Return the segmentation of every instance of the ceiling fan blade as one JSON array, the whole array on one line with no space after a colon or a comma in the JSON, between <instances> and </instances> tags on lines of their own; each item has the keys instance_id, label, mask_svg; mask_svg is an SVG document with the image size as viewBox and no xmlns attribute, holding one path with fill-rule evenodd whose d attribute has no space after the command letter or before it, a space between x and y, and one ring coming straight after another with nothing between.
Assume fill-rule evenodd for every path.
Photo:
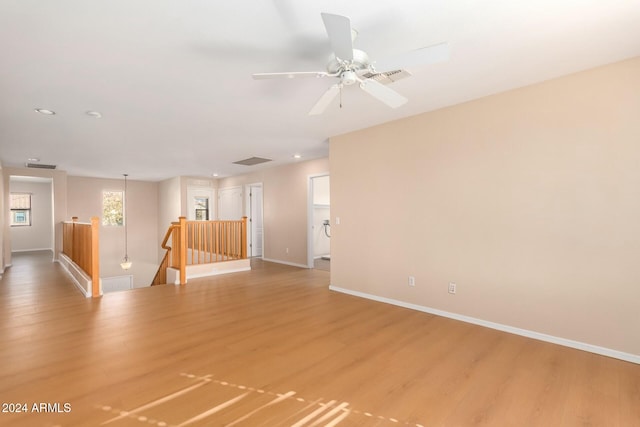
<instances>
[{"instance_id":1,"label":"ceiling fan blade","mask_svg":"<svg viewBox=\"0 0 640 427\"><path fill-rule=\"evenodd\" d=\"M328 35L330 40L333 51L336 57L340 59L349 61L353 60L353 40L350 19L344 16L326 13L321 13L322 18Z\"/></svg>"},{"instance_id":2,"label":"ceiling fan blade","mask_svg":"<svg viewBox=\"0 0 640 427\"><path fill-rule=\"evenodd\" d=\"M320 98L317 102L309 112L308 115L317 115L322 114L331 102L339 93L342 88L340 84L335 84L328 89Z\"/></svg>"},{"instance_id":3,"label":"ceiling fan blade","mask_svg":"<svg viewBox=\"0 0 640 427\"><path fill-rule=\"evenodd\" d=\"M334 76L326 72L319 71L317 72L287 72L265 73L256 73L251 76L255 79L263 79L286 78L291 79L295 78L304 77L315 77L317 78L329 76Z\"/></svg>"},{"instance_id":4,"label":"ceiling fan blade","mask_svg":"<svg viewBox=\"0 0 640 427\"><path fill-rule=\"evenodd\" d=\"M447 42L438 44L414 50L374 62L374 66L377 71L387 71L397 69L401 69L430 64L441 62L443 62L449 59L449 47Z\"/></svg>"},{"instance_id":5,"label":"ceiling fan blade","mask_svg":"<svg viewBox=\"0 0 640 427\"><path fill-rule=\"evenodd\" d=\"M397 92L382 84L375 80L370 79L366 79L360 82L360 88L369 94L386 104L392 108L397 108L406 103L408 100Z\"/></svg>"}]
</instances>

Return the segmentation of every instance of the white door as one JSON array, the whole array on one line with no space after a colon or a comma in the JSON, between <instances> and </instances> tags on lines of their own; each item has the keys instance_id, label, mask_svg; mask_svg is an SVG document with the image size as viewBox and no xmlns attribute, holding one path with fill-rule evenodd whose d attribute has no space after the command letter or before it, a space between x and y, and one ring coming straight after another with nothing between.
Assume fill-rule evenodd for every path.
<instances>
[{"instance_id":1,"label":"white door","mask_svg":"<svg viewBox=\"0 0 640 427\"><path fill-rule=\"evenodd\" d=\"M262 184L254 184L249 186L249 207L248 212L250 232L248 233L249 243L249 250L250 256L256 256L261 257L263 253L263 199Z\"/></svg>"},{"instance_id":2,"label":"white door","mask_svg":"<svg viewBox=\"0 0 640 427\"><path fill-rule=\"evenodd\" d=\"M242 218L242 187L230 187L228 188L223 188L218 190L218 219L223 220L238 220Z\"/></svg>"}]
</instances>

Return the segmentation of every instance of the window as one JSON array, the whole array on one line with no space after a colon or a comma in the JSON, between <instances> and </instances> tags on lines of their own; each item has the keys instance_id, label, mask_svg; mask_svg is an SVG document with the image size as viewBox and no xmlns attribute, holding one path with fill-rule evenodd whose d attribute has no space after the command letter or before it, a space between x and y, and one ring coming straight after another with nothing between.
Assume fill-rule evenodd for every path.
<instances>
[{"instance_id":1,"label":"window","mask_svg":"<svg viewBox=\"0 0 640 427\"><path fill-rule=\"evenodd\" d=\"M103 209L102 226L123 226L124 222L124 214L123 191L103 191Z\"/></svg>"},{"instance_id":2,"label":"window","mask_svg":"<svg viewBox=\"0 0 640 427\"><path fill-rule=\"evenodd\" d=\"M10 193L10 211L11 209L10 222L10 226L31 226L31 194L25 193Z\"/></svg>"},{"instance_id":3,"label":"window","mask_svg":"<svg viewBox=\"0 0 640 427\"><path fill-rule=\"evenodd\" d=\"M209 220L209 197L194 196L195 214L195 220Z\"/></svg>"}]
</instances>

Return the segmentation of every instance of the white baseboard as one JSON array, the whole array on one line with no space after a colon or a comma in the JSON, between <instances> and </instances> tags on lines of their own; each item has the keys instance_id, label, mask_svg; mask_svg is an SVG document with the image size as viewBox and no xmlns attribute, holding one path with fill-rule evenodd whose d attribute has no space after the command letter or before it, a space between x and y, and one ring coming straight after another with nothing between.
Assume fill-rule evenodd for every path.
<instances>
[{"instance_id":1,"label":"white baseboard","mask_svg":"<svg viewBox=\"0 0 640 427\"><path fill-rule=\"evenodd\" d=\"M90 298L92 295L90 290L92 289L92 281L70 258L63 254L61 254L61 258L57 261L63 268L71 279L74 284L78 289L86 298ZM82 285L80 282L81 279L86 285Z\"/></svg>"},{"instance_id":2,"label":"white baseboard","mask_svg":"<svg viewBox=\"0 0 640 427\"><path fill-rule=\"evenodd\" d=\"M338 292L375 301L389 304L465 322L509 333L564 346L597 354L633 363L640 364L640 355L632 354L590 344L558 337L511 326L488 321L445 311L378 296L330 285L328 289Z\"/></svg>"},{"instance_id":3,"label":"white baseboard","mask_svg":"<svg viewBox=\"0 0 640 427\"><path fill-rule=\"evenodd\" d=\"M293 263L285 261L273 259L263 258L264 261L270 262L287 265L302 268L308 269L310 268L308 265L302 264Z\"/></svg>"}]
</instances>

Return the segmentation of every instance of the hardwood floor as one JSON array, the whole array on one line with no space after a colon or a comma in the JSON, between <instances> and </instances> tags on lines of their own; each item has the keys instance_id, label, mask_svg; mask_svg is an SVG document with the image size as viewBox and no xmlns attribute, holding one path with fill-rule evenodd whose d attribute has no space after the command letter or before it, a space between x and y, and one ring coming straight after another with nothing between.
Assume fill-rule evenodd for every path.
<instances>
[{"instance_id":1,"label":"hardwood floor","mask_svg":"<svg viewBox=\"0 0 640 427\"><path fill-rule=\"evenodd\" d=\"M0 421L1 426L291 426L640 426L640 366L440 317L328 291L329 272L301 269L255 260L253 271L190 281L186 286L160 286L108 294L100 299L85 299L46 253L17 254L0 283L0 401L3 405ZM17 405L26 404L27 413L15 413Z\"/></svg>"}]
</instances>

